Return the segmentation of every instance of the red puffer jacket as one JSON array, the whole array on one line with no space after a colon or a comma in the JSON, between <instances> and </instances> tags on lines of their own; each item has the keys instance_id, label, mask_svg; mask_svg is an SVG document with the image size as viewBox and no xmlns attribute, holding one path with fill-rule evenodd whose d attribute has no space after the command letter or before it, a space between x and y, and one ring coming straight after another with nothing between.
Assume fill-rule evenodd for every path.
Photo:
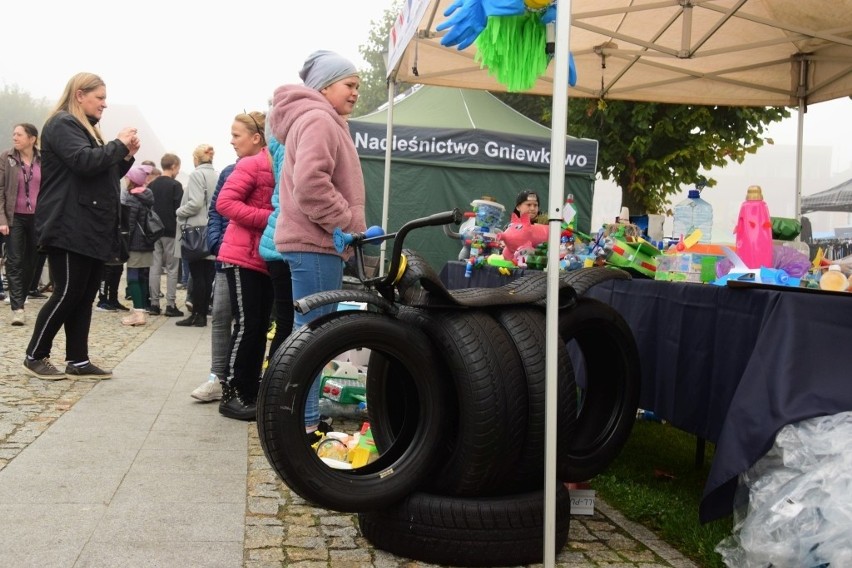
<instances>
[{"instance_id":1,"label":"red puffer jacket","mask_svg":"<svg viewBox=\"0 0 852 568\"><path fill-rule=\"evenodd\" d=\"M270 157L265 147L260 153L240 159L220 191L216 204L216 210L229 221L217 259L221 262L235 265L268 274L266 263L259 253L259 242L272 210L271 195L275 185Z\"/></svg>"}]
</instances>

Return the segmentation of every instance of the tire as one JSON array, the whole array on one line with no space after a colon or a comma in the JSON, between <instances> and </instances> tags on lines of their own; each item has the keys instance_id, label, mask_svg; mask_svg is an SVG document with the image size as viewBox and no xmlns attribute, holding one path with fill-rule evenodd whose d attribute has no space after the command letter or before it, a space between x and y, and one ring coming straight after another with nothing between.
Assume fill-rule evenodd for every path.
<instances>
[{"instance_id":1,"label":"tire","mask_svg":"<svg viewBox=\"0 0 852 568\"><path fill-rule=\"evenodd\" d=\"M520 457L526 437L528 398L524 375L519 358L506 331L489 314L478 310L427 311L404 307L399 314L400 320L418 327L424 331L444 358L457 399L457 419L455 431L450 430L439 466L428 479L422 489L436 494L465 496L484 496L498 493L504 487Z\"/></svg>"},{"instance_id":2,"label":"tire","mask_svg":"<svg viewBox=\"0 0 852 568\"><path fill-rule=\"evenodd\" d=\"M541 309L527 307L502 308L493 315L509 334L523 367L528 393L528 412L527 435L519 461L513 469L508 486L516 492L542 489L545 475L546 393L546 361L544 347L546 340L545 312ZM571 361L566 350L558 350L557 372L557 471L570 467L567 463L570 446L570 436L567 431L577 414L577 390Z\"/></svg>"},{"instance_id":3,"label":"tire","mask_svg":"<svg viewBox=\"0 0 852 568\"><path fill-rule=\"evenodd\" d=\"M383 314L359 311L330 313L304 326L289 336L275 354L261 383L257 404L258 428L261 445L273 469L290 488L306 500L324 508L345 512L359 512L387 506L402 499L420 485L432 470L445 435L444 408L440 405L447 395L442 381L436 379L433 368L422 362L438 358L429 340L421 331ZM376 460L360 468L348 470L334 469L324 463L307 443L304 426L305 401L314 379L327 363L341 353L357 347L366 347L392 361L410 388L409 404L417 404L417 420L408 420L395 441L381 452Z\"/></svg>"},{"instance_id":4,"label":"tire","mask_svg":"<svg viewBox=\"0 0 852 568\"><path fill-rule=\"evenodd\" d=\"M638 351L632 332L620 314L608 305L590 298L579 298L576 307L559 314L559 332L569 351L581 353L581 361L573 360L575 374L579 368L585 368L585 382L578 375L577 382L581 385L578 417L567 430L569 445L567 459L559 458L558 478L567 482L586 481L605 470L621 451L633 427L639 402L641 375Z\"/></svg>"},{"instance_id":5,"label":"tire","mask_svg":"<svg viewBox=\"0 0 852 568\"><path fill-rule=\"evenodd\" d=\"M630 274L626 271L618 268L610 267L590 267L567 272L566 274L561 277L562 281L569 284L575 291L578 296L583 296L590 288L599 283L610 280L617 279L623 280L632 278Z\"/></svg>"},{"instance_id":6,"label":"tire","mask_svg":"<svg viewBox=\"0 0 852 568\"><path fill-rule=\"evenodd\" d=\"M403 501L387 509L359 514L359 526L364 537L377 548L396 555L434 564L462 566L513 566L541 563L543 559L544 515L544 491L490 498L463 498L414 493ZM558 484L556 495L556 532L555 547L557 554L567 541L570 522L570 500L568 492L562 484Z\"/></svg>"}]
</instances>

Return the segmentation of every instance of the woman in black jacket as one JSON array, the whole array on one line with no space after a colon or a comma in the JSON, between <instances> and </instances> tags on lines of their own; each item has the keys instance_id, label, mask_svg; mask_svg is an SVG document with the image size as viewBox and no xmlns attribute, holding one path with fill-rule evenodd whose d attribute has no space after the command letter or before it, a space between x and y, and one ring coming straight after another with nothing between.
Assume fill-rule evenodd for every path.
<instances>
[{"instance_id":1,"label":"woman in black jacket","mask_svg":"<svg viewBox=\"0 0 852 568\"><path fill-rule=\"evenodd\" d=\"M42 133L42 179L35 217L39 249L47 254L51 279L54 284L53 292L38 314L23 366L25 371L41 379L54 380L68 378L111 378L111 372L100 369L89 360L88 341L93 302L98 289L104 261L121 256L120 213L120 178L127 173L139 148L136 128L122 128L116 139L106 143L97 126L107 105L105 84L99 76L89 73L78 73L69 80L57 105L45 123ZM67 365L63 373L50 362L53 340L61 327L65 328Z\"/></svg>"}]
</instances>

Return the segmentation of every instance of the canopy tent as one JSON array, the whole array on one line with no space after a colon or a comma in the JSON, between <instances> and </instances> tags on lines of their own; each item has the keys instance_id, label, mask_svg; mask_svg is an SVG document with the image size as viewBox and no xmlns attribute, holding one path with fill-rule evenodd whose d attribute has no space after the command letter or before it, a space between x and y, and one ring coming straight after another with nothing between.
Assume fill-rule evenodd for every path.
<instances>
[{"instance_id":1,"label":"canopy tent","mask_svg":"<svg viewBox=\"0 0 852 568\"><path fill-rule=\"evenodd\" d=\"M795 211L800 212L803 117L807 104L852 95L852 0L559 0L556 21L555 57L548 70L528 92L553 95L553 156L564 154L568 96L574 96L688 104L776 106L799 105ZM475 62L475 45L461 51L440 46L441 33L435 31L452 0L407 0L389 36L388 75L392 86L394 81L495 90L506 90ZM556 366L554 354L558 348L556 302L547 302L547 421L551 432L555 423ZM546 438L545 528L544 565L552 567L555 518L551 482L555 482L555 438ZM564 193L559 159L551 162L550 214L557 211ZM578 84L568 89L568 47L576 60ZM557 273L548 275L548 297L557 294ZM551 246L550 263L555 257L555 247ZM701 510L701 520L710 520Z\"/></svg>"},{"instance_id":2,"label":"canopy tent","mask_svg":"<svg viewBox=\"0 0 852 568\"><path fill-rule=\"evenodd\" d=\"M567 92L571 96L685 104L753 106L799 106L799 147L802 139L802 120L806 105L852 94L852 0L574 0L558 4L571 6L570 48L576 63L578 83ZM475 46L460 51L439 45L443 32L435 31L453 0L411 0L406 3L393 28L389 45L389 68L397 81L493 90L505 89L475 61ZM553 64L528 92L535 94L553 93ZM801 197L801 154L796 169L796 212Z\"/></svg>"},{"instance_id":3,"label":"canopy tent","mask_svg":"<svg viewBox=\"0 0 852 568\"><path fill-rule=\"evenodd\" d=\"M852 178L834 187L811 195L802 199L802 213L817 211L829 211L852 212Z\"/></svg>"},{"instance_id":4,"label":"canopy tent","mask_svg":"<svg viewBox=\"0 0 852 568\"><path fill-rule=\"evenodd\" d=\"M394 103L391 187L390 191L388 227L392 230L410 219L457 207L468 211L472 201L487 195L505 206L507 223L517 194L524 189L534 190L539 194L543 212L549 193L550 129L530 120L487 92L454 88L419 86ZM367 218L372 222L380 218L382 212L388 112L386 107L372 113L350 120L350 130L360 157L367 191ZM574 205L578 212L578 230L588 233L590 229L592 201L598 145L596 140L569 138L567 144L565 190L574 195ZM429 263L438 267L457 257L460 243L430 231L417 231L408 237L407 244L426 258Z\"/></svg>"}]
</instances>

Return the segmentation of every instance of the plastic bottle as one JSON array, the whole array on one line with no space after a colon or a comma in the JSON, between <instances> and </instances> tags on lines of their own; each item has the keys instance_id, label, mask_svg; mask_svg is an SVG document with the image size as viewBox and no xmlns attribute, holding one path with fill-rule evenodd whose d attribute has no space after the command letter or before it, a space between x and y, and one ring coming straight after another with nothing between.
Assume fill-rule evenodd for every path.
<instances>
[{"instance_id":1,"label":"plastic bottle","mask_svg":"<svg viewBox=\"0 0 852 568\"><path fill-rule=\"evenodd\" d=\"M674 216L673 237L680 239L688 237L697 229L701 231L700 243L710 243L713 221L713 209L711 204L700 197L700 190L694 189L689 191L687 199L674 206Z\"/></svg>"},{"instance_id":2,"label":"plastic bottle","mask_svg":"<svg viewBox=\"0 0 852 568\"><path fill-rule=\"evenodd\" d=\"M773 268L773 251L771 221L768 208L762 197L762 189L755 185L748 188L746 199L741 206L735 231L736 237L737 254L749 268L756 269L762 267Z\"/></svg>"}]
</instances>

